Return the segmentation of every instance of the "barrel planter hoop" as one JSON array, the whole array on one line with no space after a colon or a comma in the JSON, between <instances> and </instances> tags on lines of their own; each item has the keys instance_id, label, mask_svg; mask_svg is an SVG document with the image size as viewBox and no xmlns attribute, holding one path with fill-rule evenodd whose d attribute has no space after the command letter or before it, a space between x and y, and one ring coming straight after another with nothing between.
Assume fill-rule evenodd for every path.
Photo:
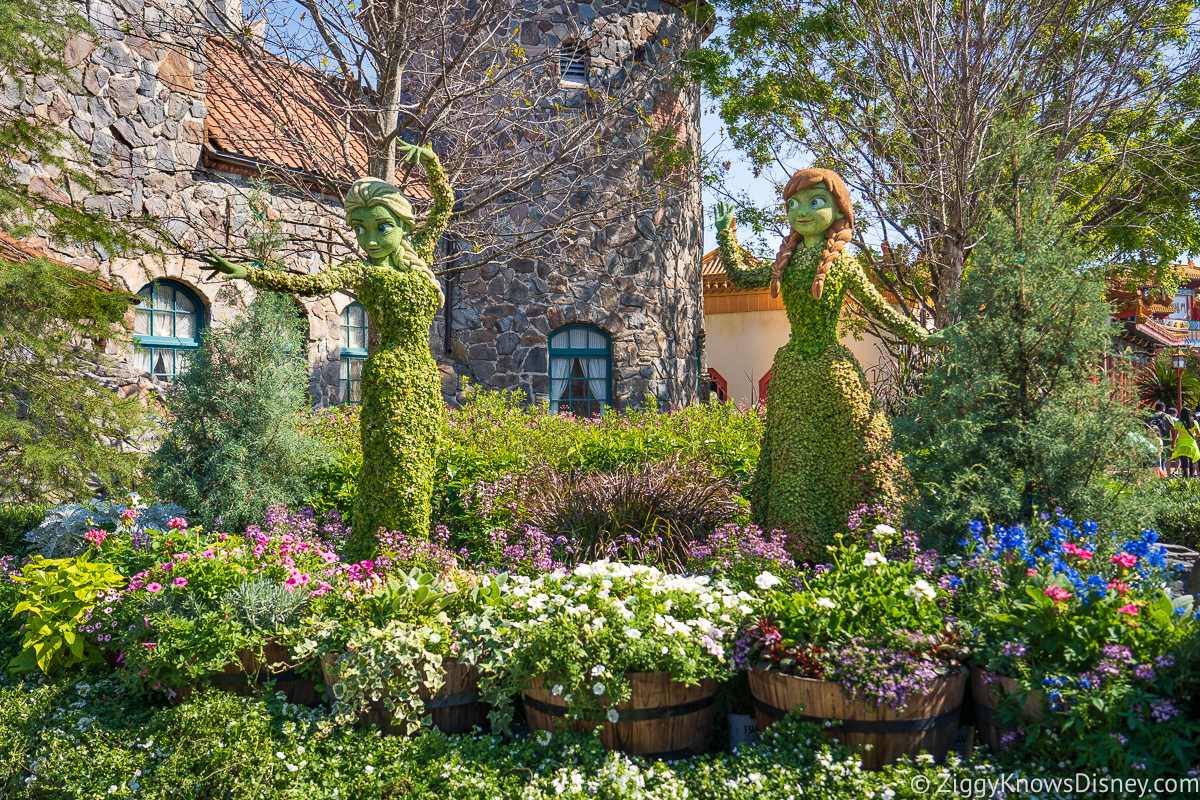
<instances>
[{"instance_id":1,"label":"barrel planter hoop","mask_svg":"<svg viewBox=\"0 0 1200 800\"><path fill-rule=\"evenodd\" d=\"M974 666L971 670L971 685L978 731L981 744L986 745L992 753L1008 749L1002 745L1003 735L1016 732L1020 728L1002 723L996 710L1003 699L1019 690L1019 684L1013 679ZM1021 709L1023 716L1033 722L1039 722L1045 718L1045 694L1039 690L1029 693Z\"/></svg>"},{"instance_id":2,"label":"barrel planter hoop","mask_svg":"<svg viewBox=\"0 0 1200 800\"><path fill-rule=\"evenodd\" d=\"M222 672L207 676L206 683L220 690L234 693L243 696L251 696L266 688L268 682L274 682L274 690L284 692L287 702L298 705L315 706L321 703L316 681L303 675L295 668L300 665L293 664L289 650L275 641L267 641L263 646L261 658L249 649L239 651L238 661L227 665ZM283 664L288 665L282 671L273 673L266 668L272 664Z\"/></svg>"},{"instance_id":3,"label":"barrel planter hoop","mask_svg":"<svg viewBox=\"0 0 1200 800\"><path fill-rule=\"evenodd\" d=\"M631 690L630 700L613 706L619 715L617 723L566 719L567 708L545 688L547 681L538 679L524 694L526 719L531 731L565 729L582 730L600 729L600 739L607 749L653 759L678 760L706 752L714 719L717 682L708 678L692 686L673 680L668 672L626 674Z\"/></svg>"},{"instance_id":4,"label":"barrel planter hoop","mask_svg":"<svg viewBox=\"0 0 1200 800\"><path fill-rule=\"evenodd\" d=\"M487 718L487 706L480 701L478 686L478 673L476 668L460 664L454 659L444 658L442 662L443 686L433 695L422 689L418 694L425 710L429 712L433 726L445 734L460 734L469 732L475 727L482 727ZM384 734L396 734L401 732L398 726L391 725L392 715L381 700L368 701L368 709L359 713L359 723L363 725L377 725ZM332 668L337 659L337 655L325 655L321 660L328 695L332 699L332 686L337 681Z\"/></svg>"},{"instance_id":5,"label":"barrel planter hoop","mask_svg":"<svg viewBox=\"0 0 1200 800\"><path fill-rule=\"evenodd\" d=\"M799 706L797 717L800 721L820 724L833 723L824 733L850 746L862 748L863 767L876 770L895 762L902 756L914 756L925 750L941 762L953 746L968 676L958 672L933 679L925 693L912 697L902 710L851 700L837 682L792 676L769 670L753 670L748 674L759 730L767 729Z\"/></svg>"}]
</instances>

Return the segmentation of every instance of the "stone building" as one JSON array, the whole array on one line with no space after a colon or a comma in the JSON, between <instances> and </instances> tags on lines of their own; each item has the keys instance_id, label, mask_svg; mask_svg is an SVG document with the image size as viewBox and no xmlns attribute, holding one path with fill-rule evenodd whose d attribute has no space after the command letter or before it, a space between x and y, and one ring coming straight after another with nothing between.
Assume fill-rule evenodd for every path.
<instances>
[{"instance_id":1,"label":"stone building","mask_svg":"<svg viewBox=\"0 0 1200 800\"><path fill-rule=\"evenodd\" d=\"M12 81L3 84L0 101L63 127L80 140L100 184L97 194L61 184L54 170L37 164L19 164L20 178L32 191L59 196L66 190L87 208L121 220L146 213L158 218L173 241L163 254L121 260L96 247L61 250L37 239L28 243L76 266L93 269L147 299L136 312L136 349L110 353L118 362L110 381L124 392L152 389L184 367L204 328L220 326L254 298L251 286L206 276L200 263L184 254L243 243L249 229L247 200L252 180L274 169L304 172L256 132L254 116L221 89L244 79L213 39L204 47L173 46L172 31L196 12L185 0L90 0L85 11L98 33L97 40L71 39L65 55L75 88L42 78L23 87ZM446 281L448 304L431 331L431 348L443 371L443 389L451 399L463 375L488 388L521 388L538 401L582 413L639 403L648 392L664 405L685 405L697 397L702 358L701 199L696 176L687 175L685 190L653 212L624 218L614 214L585 241L547 258L510 260L460 272ZM673 0L593 0L591 4L541 0L521 23L521 40L530 46L556 46L571 35L581 60L575 80L617 69L647 42L695 42L697 29ZM352 296L337 295L302 299L312 369L309 393L316 405L354 400L370 323ZM699 97L696 88L674 89L663 80L644 101L647 108L694 150L699 148ZM280 217L313 233L342 227L338 198L278 188L274 202ZM289 258L289 269L313 271L350 253L333 245ZM624 180L646 165L631 162L617 176L595 175L594 184Z\"/></svg>"}]
</instances>

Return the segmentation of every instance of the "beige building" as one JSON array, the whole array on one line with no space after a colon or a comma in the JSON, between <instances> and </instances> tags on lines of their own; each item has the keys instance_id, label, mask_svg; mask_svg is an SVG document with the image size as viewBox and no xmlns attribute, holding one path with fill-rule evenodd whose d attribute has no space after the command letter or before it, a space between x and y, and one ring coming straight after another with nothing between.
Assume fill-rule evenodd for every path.
<instances>
[{"instance_id":1,"label":"beige building","mask_svg":"<svg viewBox=\"0 0 1200 800\"><path fill-rule=\"evenodd\" d=\"M789 341L790 327L781 297L772 298L767 290L741 290L732 286L725 275L718 251L714 249L703 257L702 267L704 287L705 337L710 394L713 399L732 400L745 404L753 404L764 400L769 390L770 370L777 350ZM878 366L884 359L874 336L865 333L860 341L848 336L841 341L852 351L870 380L874 380Z\"/></svg>"}]
</instances>

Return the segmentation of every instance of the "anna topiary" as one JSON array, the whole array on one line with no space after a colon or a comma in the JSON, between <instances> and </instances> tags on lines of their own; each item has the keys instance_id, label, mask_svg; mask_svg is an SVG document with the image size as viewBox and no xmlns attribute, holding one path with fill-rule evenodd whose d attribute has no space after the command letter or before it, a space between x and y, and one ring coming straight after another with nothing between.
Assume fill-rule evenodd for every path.
<instances>
[{"instance_id":1,"label":"anna topiary","mask_svg":"<svg viewBox=\"0 0 1200 800\"><path fill-rule=\"evenodd\" d=\"M361 179L352 185L344 201L347 223L352 226L367 261L350 260L314 275L301 276L235 264L211 253L203 259L219 272L246 279L258 288L315 296L348 289L365 306L379 333L379 344L367 358L362 375L361 430L363 461L355 502L355 525L347 548L355 557L365 557L376 551L376 534L381 527L427 538L429 529L434 457L444 426L445 414L437 368L429 349L428 332L443 297L438 281L427 264L447 224L454 194L435 154L427 149L401 144L425 169L434 202L424 225L416 226L412 206L398 188L375 179Z\"/></svg>"},{"instance_id":2,"label":"anna topiary","mask_svg":"<svg viewBox=\"0 0 1200 800\"><path fill-rule=\"evenodd\" d=\"M844 531L849 512L864 501L891 506L901 500L906 482L902 463L891 447L891 430L853 354L838 341L837 328L846 292L851 291L878 321L897 335L915 343L925 341L927 333L893 310L870 282L855 259L843 250L853 231L853 209L843 181L831 170L809 169L796 172L783 190L791 229L773 265L748 268L737 245L734 212L724 203L717 205L718 244L727 275L736 288L755 289L770 285L773 297L781 293L792 331L788 342L775 356L767 402L767 419L759 465L748 487L755 520L765 530L784 530L805 555L819 555L837 532Z\"/></svg>"}]
</instances>

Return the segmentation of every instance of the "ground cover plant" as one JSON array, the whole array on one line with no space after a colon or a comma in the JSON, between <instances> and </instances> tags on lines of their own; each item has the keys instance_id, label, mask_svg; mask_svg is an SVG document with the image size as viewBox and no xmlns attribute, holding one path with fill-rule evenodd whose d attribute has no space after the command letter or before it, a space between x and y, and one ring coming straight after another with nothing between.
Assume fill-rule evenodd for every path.
<instances>
[{"instance_id":1,"label":"ground cover plant","mask_svg":"<svg viewBox=\"0 0 1200 800\"><path fill-rule=\"evenodd\" d=\"M882 798L912 800L939 786L966 796L986 796L1007 776L1013 797L1046 796L1053 781L1062 800L1097 796L1090 790L1063 789L1075 772L1045 759L960 761L954 757L942 766L921 758L876 772L862 771L854 755L821 734L817 726L786 721L735 754L716 754L678 762L651 762L605 751L589 733L563 733L510 741L494 736L446 736L435 731L415 738L381 737L369 731L326 728L322 711L207 691L181 704L153 705L132 696L113 679L91 673L58 680L20 682L0 687L0 790L6 797L57 800L107 800L111 798L279 800L313 796L375 800L406 794L484 800L544 800L567 797L613 800L746 800ZM1180 797L1178 780L1169 791L1147 792L1145 797Z\"/></svg>"}]
</instances>

